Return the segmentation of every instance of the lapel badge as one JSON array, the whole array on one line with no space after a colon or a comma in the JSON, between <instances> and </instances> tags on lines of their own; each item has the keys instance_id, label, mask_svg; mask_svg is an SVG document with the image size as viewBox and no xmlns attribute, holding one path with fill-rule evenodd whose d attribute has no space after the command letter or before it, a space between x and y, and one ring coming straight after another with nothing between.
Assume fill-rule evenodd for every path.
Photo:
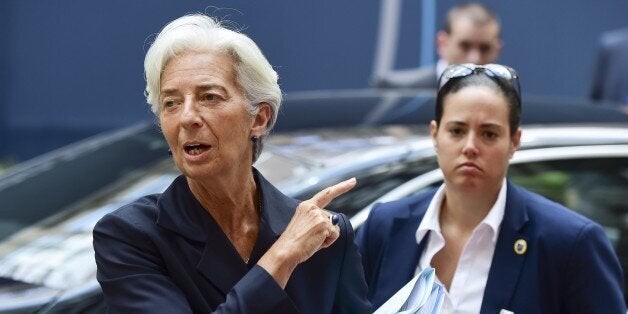
<instances>
[{"instance_id":1,"label":"lapel badge","mask_svg":"<svg viewBox=\"0 0 628 314\"><path fill-rule=\"evenodd\" d=\"M527 250L527 243L525 239L519 239L515 241L514 246L514 250L516 254L521 255L525 254Z\"/></svg>"}]
</instances>

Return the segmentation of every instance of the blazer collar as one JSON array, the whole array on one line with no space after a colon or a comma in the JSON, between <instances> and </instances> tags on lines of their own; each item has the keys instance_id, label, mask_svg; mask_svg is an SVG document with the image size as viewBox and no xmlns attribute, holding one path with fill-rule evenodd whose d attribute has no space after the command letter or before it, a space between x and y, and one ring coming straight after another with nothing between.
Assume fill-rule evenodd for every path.
<instances>
[{"instance_id":1,"label":"blazer collar","mask_svg":"<svg viewBox=\"0 0 628 314\"><path fill-rule=\"evenodd\" d=\"M509 309L512 297L514 294L527 254L517 254L515 251L515 243L519 240L523 240L529 243L529 238L525 227L529 220L526 201L526 192L522 189L508 182L506 205L504 217L502 223L486 285L482 303L481 312L494 312L495 309Z\"/></svg>"},{"instance_id":2,"label":"blazer collar","mask_svg":"<svg viewBox=\"0 0 628 314\"><path fill-rule=\"evenodd\" d=\"M274 236L278 238L283 232L292 218L297 207L300 202L285 195L264 178L257 169L253 168L254 173L262 198L262 217L269 225Z\"/></svg>"},{"instance_id":3,"label":"blazer collar","mask_svg":"<svg viewBox=\"0 0 628 314\"><path fill-rule=\"evenodd\" d=\"M199 242L204 242L206 239L203 223L208 215L207 213L191 192L186 179L185 175L179 175L173 182L162 194L157 201L157 211L158 209L157 225L161 227L169 230L189 239Z\"/></svg>"},{"instance_id":4,"label":"blazer collar","mask_svg":"<svg viewBox=\"0 0 628 314\"><path fill-rule=\"evenodd\" d=\"M175 179L171 185L163 192L157 203L158 213L157 224L161 227L177 233L189 239L200 242L206 242L206 236L203 230L209 216L205 210L192 193L189 187L185 176L181 175ZM290 221L299 202L286 196L278 190L261 175L257 169L253 168L254 176L260 190L260 194L262 198L262 206L261 211L263 219L268 222L274 235L277 237L283 232Z\"/></svg>"},{"instance_id":5,"label":"blazer collar","mask_svg":"<svg viewBox=\"0 0 628 314\"><path fill-rule=\"evenodd\" d=\"M242 260L237 251L212 217L204 209L191 192L184 176L179 176L163 194L158 201L158 225L193 241L206 243L197 265L197 269L211 282L225 294L248 272L250 265L254 265L276 240L285 229L292 217L298 202L284 195L268 182L257 170L253 168L254 176L259 188L262 200L260 230L248 265Z\"/></svg>"}]
</instances>

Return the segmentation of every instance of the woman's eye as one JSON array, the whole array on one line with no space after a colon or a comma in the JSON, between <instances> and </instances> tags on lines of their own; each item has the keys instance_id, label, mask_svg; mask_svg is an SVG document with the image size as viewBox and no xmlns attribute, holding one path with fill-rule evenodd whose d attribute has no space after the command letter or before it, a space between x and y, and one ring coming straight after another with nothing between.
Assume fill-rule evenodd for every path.
<instances>
[{"instance_id":1,"label":"woman's eye","mask_svg":"<svg viewBox=\"0 0 628 314\"><path fill-rule=\"evenodd\" d=\"M218 99L217 95L213 94L207 94L203 96L203 100L208 101L214 101Z\"/></svg>"},{"instance_id":2,"label":"woman's eye","mask_svg":"<svg viewBox=\"0 0 628 314\"><path fill-rule=\"evenodd\" d=\"M462 135L464 133L462 129L450 129L449 132L453 135Z\"/></svg>"},{"instance_id":3,"label":"woman's eye","mask_svg":"<svg viewBox=\"0 0 628 314\"><path fill-rule=\"evenodd\" d=\"M165 100L163 103L163 107L165 108L169 108L174 106L175 105L175 101L173 100Z\"/></svg>"}]
</instances>

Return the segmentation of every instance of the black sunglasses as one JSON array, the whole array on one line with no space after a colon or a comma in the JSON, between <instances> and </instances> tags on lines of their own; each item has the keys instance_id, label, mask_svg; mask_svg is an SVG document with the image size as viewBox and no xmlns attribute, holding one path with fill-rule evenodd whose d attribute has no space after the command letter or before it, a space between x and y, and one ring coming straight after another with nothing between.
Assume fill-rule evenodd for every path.
<instances>
[{"instance_id":1,"label":"black sunglasses","mask_svg":"<svg viewBox=\"0 0 628 314\"><path fill-rule=\"evenodd\" d=\"M440 77L439 80L439 90L450 80L454 78L462 78L481 71L490 77L507 81L516 91L519 102L521 104L521 95L519 77L516 71L510 67L498 64L492 64L478 65L470 63L464 64L456 64L448 66Z\"/></svg>"}]
</instances>

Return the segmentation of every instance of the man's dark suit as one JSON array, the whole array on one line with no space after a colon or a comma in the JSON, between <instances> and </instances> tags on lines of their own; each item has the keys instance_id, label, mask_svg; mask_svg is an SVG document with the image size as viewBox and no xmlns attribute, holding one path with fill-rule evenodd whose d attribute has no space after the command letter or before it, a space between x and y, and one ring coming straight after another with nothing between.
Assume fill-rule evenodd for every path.
<instances>
[{"instance_id":1,"label":"man's dark suit","mask_svg":"<svg viewBox=\"0 0 628 314\"><path fill-rule=\"evenodd\" d=\"M397 70L380 77L375 77L373 84L374 87L385 88L405 88L428 89L438 89L438 79L436 69L436 65L432 65L409 70Z\"/></svg>"},{"instance_id":2,"label":"man's dark suit","mask_svg":"<svg viewBox=\"0 0 628 314\"><path fill-rule=\"evenodd\" d=\"M276 282L257 262L282 233L292 217L298 202L283 195L255 171L263 202L259 235L248 264L244 262L216 223L192 194L184 176L179 176L163 194L146 196L107 215L94 228L94 244L98 269L97 277L102 287L110 311L114 313L208 313L212 312L241 313L364 313L370 310L366 295L366 287L357 248L353 240L353 231L346 217L341 215L339 239L331 246L318 252L296 268L284 291Z\"/></svg>"},{"instance_id":3,"label":"man's dark suit","mask_svg":"<svg viewBox=\"0 0 628 314\"><path fill-rule=\"evenodd\" d=\"M624 105L628 105L628 27L608 32L601 37L599 49L592 82L591 94L591 98L597 100L604 100L617 102Z\"/></svg>"},{"instance_id":4,"label":"man's dark suit","mask_svg":"<svg viewBox=\"0 0 628 314\"><path fill-rule=\"evenodd\" d=\"M501 226L481 306L481 313L498 313L502 308L517 313L626 313L623 291L622 272L617 258L602 228L597 224L557 204L508 182L505 212ZM419 225L435 192L432 190L423 194L375 206L356 237L362 255L370 299L377 308L413 277L425 242L417 244L415 235ZM514 242L523 238L527 243L527 251L521 255L515 253Z\"/></svg>"}]
</instances>

